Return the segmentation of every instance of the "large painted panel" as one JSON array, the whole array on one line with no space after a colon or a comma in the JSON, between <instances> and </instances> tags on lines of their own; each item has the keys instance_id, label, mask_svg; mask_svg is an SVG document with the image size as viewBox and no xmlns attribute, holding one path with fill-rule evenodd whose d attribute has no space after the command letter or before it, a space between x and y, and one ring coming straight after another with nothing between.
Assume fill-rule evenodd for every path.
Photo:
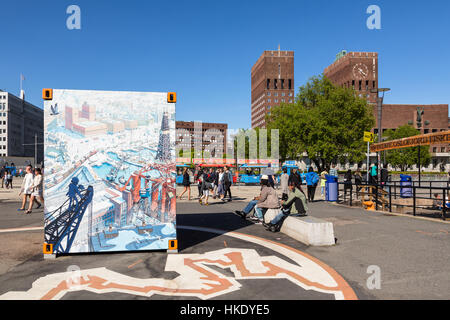
<instances>
[{"instance_id":1,"label":"large painted panel","mask_svg":"<svg viewBox=\"0 0 450 320\"><path fill-rule=\"evenodd\" d=\"M53 253L72 253L169 249L169 240L176 239L176 207L175 184L176 163L175 154L175 104L167 103L167 93L124 92L69 90L53 90L53 99L44 102L45 158L45 175L44 186L45 208L45 243L53 244Z\"/></svg>"}]
</instances>

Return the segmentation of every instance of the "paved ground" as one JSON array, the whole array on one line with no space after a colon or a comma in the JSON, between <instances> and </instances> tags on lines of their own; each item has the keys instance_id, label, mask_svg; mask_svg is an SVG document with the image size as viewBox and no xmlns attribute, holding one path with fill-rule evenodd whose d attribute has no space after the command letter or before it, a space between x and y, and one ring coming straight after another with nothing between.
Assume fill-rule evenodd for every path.
<instances>
[{"instance_id":1,"label":"paved ground","mask_svg":"<svg viewBox=\"0 0 450 320\"><path fill-rule=\"evenodd\" d=\"M0 250L0 299L29 297L22 294L67 299L140 299L150 297L154 299L235 299L252 300L275 299L321 299L350 298L352 292L360 299L447 299L450 295L450 256L448 248L450 244L450 224L389 215L320 202L310 204L311 215L333 222L338 245L330 247L308 247L280 233L275 234L265 231L261 225L255 225L235 216L232 212L243 207L246 202L236 201L226 203L211 201L211 206L201 206L195 202L179 201L177 208L179 254L168 254L164 252L143 252L119 254L74 255L59 257L55 260L44 260L41 253L43 236L41 231L26 231L4 232L12 228L30 228L41 226L42 212L37 211L28 216L16 214L17 203L1 203L0 228L0 239L3 245ZM81 269L84 288L65 290L61 288L61 278L65 284L71 266L76 266ZM369 290L366 280L373 275L366 272L371 265L380 270L380 289ZM237 198L247 199L252 196L252 189L239 193L235 187ZM333 292L328 284L334 280L339 290ZM178 289L176 294L172 292L174 284ZM53 292L47 286L54 283ZM204 278L209 285L204 288ZM186 268L190 263L192 268Z\"/></svg>"}]
</instances>

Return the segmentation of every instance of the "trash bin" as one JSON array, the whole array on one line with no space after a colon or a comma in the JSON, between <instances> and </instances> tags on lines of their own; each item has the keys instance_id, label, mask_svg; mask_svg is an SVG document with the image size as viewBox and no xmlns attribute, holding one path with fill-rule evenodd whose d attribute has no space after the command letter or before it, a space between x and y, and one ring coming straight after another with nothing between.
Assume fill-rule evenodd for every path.
<instances>
[{"instance_id":1,"label":"trash bin","mask_svg":"<svg viewBox=\"0 0 450 320\"><path fill-rule=\"evenodd\" d=\"M401 174L400 177L400 187L401 185L400 192L400 197L403 198L409 198L413 197L412 192L412 187L411 189L412 183L412 177L408 175Z\"/></svg>"},{"instance_id":2,"label":"trash bin","mask_svg":"<svg viewBox=\"0 0 450 320\"><path fill-rule=\"evenodd\" d=\"M338 197L338 177L329 175L325 175L326 180L326 184L325 182L326 188L326 201L332 202L336 202Z\"/></svg>"}]
</instances>

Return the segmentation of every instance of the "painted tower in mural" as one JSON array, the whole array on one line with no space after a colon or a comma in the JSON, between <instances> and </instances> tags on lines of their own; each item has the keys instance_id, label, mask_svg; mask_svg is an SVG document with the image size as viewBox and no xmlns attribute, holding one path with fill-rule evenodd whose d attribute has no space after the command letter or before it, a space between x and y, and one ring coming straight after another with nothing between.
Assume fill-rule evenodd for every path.
<instances>
[{"instance_id":1,"label":"painted tower in mural","mask_svg":"<svg viewBox=\"0 0 450 320\"><path fill-rule=\"evenodd\" d=\"M161 125L159 140L156 158L157 161L165 162L171 160L170 143L170 136L169 129L170 131L168 113L164 112Z\"/></svg>"}]
</instances>

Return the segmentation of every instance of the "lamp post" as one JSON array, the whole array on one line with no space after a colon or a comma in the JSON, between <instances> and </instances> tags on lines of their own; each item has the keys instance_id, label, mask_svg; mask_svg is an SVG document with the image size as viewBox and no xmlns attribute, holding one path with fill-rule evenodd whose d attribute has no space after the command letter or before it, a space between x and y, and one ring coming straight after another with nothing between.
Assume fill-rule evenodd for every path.
<instances>
[{"instance_id":1,"label":"lamp post","mask_svg":"<svg viewBox=\"0 0 450 320\"><path fill-rule=\"evenodd\" d=\"M417 107L417 127L420 131L422 127L422 119L424 112L424 107ZM417 146L418 150L418 170L419 186L420 188L421 182L421 164L420 145Z\"/></svg>"},{"instance_id":2,"label":"lamp post","mask_svg":"<svg viewBox=\"0 0 450 320\"><path fill-rule=\"evenodd\" d=\"M377 113L378 133L378 142L381 143L382 141L382 108L384 97L385 92L387 92L391 90L390 88L376 88L378 89L373 89L372 88L371 93L376 93L377 95ZM377 151L377 161L378 177L378 181L379 183L381 178L380 161L380 155ZM382 96L378 96L380 92L382 92Z\"/></svg>"}]
</instances>

